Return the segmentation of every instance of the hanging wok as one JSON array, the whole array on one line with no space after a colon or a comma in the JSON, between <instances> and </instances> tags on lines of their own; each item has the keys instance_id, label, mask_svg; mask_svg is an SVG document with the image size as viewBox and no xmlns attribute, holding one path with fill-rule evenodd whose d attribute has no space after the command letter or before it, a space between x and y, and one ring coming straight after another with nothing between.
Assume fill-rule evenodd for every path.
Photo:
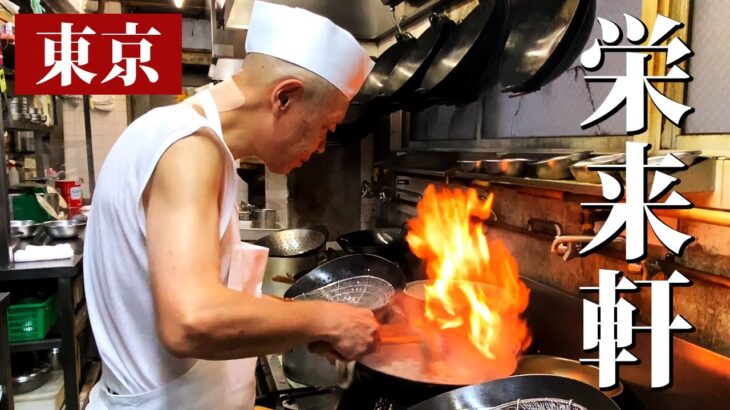
<instances>
[{"instance_id":1,"label":"hanging wok","mask_svg":"<svg viewBox=\"0 0 730 410\"><path fill-rule=\"evenodd\" d=\"M524 375L505 378L477 385L465 387L442 394L411 407L411 410L502 409L506 410L518 408L517 400L526 408L533 402L550 398L559 403L554 407L575 410L619 410L618 406L598 390L584 383L559 376L535 375Z\"/></svg>"},{"instance_id":2,"label":"hanging wok","mask_svg":"<svg viewBox=\"0 0 730 410\"><path fill-rule=\"evenodd\" d=\"M583 49L592 29L595 18L595 0L548 0L537 2L529 0L509 0L509 13L512 27L505 48L500 67L500 81L503 87L502 92L526 93L538 90L543 86L562 74L575 60Z\"/></svg>"},{"instance_id":3,"label":"hanging wok","mask_svg":"<svg viewBox=\"0 0 730 410\"><path fill-rule=\"evenodd\" d=\"M460 23L456 27L440 49L426 73L417 93L431 102L451 104L465 104L475 101L481 94L503 47L509 28L506 18L506 0L481 0L475 9Z\"/></svg>"},{"instance_id":4,"label":"hanging wok","mask_svg":"<svg viewBox=\"0 0 730 410\"><path fill-rule=\"evenodd\" d=\"M382 101L383 86L394 67L406 51L413 47L415 40L409 33L396 35L396 43L383 52L377 60L370 73L366 78L358 93L353 98L343 121L336 127L335 132L328 132L327 146L338 146L350 141L356 141L373 132L378 123L378 119L384 112Z\"/></svg>"},{"instance_id":5,"label":"hanging wok","mask_svg":"<svg viewBox=\"0 0 730 410\"><path fill-rule=\"evenodd\" d=\"M370 73L366 78L358 93L354 96L351 102L352 113L349 110L343 123L347 123L351 121L355 115L361 114L363 110L372 109L369 105L375 98L382 98L387 95L383 93L385 84L388 80L394 68L404 55L415 46L416 40L410 33L406 32L396 36L396 43L391 46L380 55L377 60Z\"/></svg>"},{"instance_id":6,"label":"hanging wok","mask_svg":"<svg viewBox=\"0 0 730 410\"><path fill-rule=\"evenodd\" d=\"M414 45L405 52L393 68L383 86L382 94L388 97L390 104L390 111L400 108L405 99L413 98L412 93L421 83L434 58L454 28L456 24L443 14L434 13L429 16L430 27L419 36Z\"/></svg>"}]
</instances>

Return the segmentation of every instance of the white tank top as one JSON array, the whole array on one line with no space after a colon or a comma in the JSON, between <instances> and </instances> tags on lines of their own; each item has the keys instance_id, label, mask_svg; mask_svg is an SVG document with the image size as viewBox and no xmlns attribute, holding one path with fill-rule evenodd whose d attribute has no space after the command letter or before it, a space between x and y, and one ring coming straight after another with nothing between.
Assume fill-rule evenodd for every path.
<instances>
[{"instance_id":1,"label":"white tank top","mask_svg":"<svg viewBox=\"0 0 730 410\"><path fill-rule=\"evenodd\" d=\"M197 362L193 359L180 359L172 356L161 343L156 330L153 300L149 280L146 240L146 220L142 202L143 192L160 158L171 145L205 127L215 131L217 126L200 115L187 103L152 110L136 120L122 134L106 158L98 177L85 236L84 259L85 290L90 320L102 361L102 379L108 388L119 394L139 394L164 386L184 374ZM222 193L219 231L221 240L221 276L224 281L228 271L232 235L226 229L238 229L231 222L237 198L237 180L233 158L222 140L218 139L227 160L222 165L226 171Z\"/></svg>"}]
</instances>

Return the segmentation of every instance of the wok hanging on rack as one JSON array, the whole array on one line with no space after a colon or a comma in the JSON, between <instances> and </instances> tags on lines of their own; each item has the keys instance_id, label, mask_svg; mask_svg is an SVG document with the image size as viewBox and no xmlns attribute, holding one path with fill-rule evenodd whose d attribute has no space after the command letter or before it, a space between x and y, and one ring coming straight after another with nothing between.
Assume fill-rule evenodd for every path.
<instances>
[{"instance_id":1,"label":"wok hanging on rack","mask_svg":"<svg viewBox=\"0 0 730 410\"><path fill-rule=\"evenodd\" d=\"M459 23L440 49L426 73L417 94L424 98L422 107L433 103L466 104L475 101L481 94L495 68L508 34L508 25L506 20L507 0L481 0L463 21Z\"/></svg>"},{"instance_id":2,"label":"wok hanging on rack","mask_svg":"<svg viewBox=\"0 0 730 410\"><path fill-rule=\"evenodd\" d=\"M430 27L416 40L408 33L399 33L396 37L396 43L385 51L378 59L373 69L358 93L353 99L345 118L335 131L328 135L328 145L338 145L347 141L356 141L373 131L382 117L401 108L403 102L412 100L415 88L419 87L426 72L436 54L455 26L454 22L444 15L434 13L429 17Z\"/></svg>"},{"instance_id":3,"label":"wok hanging on rack","mask_svg":"<svg viewBox=\"0 0 730 410\"><path fill-rule=\"evenodd\" d=\"M356 141L373 131L377 125L377 120L385 112L383 103L384 97L382 93L383 85L388 78L395 65L404 53L414 45L415 40L408 32L396 35L396 43L387 49L377 60L371 72L366 79L358 93L353 98L350 104L344 120L338 125L334 133L328 134L328 144L332 145L337 142L343 142L347 140Z\"/></svg>"},{"instance_id":4,"label":"wok hanging on rack","mask_svg":"<svg viewBox=\"0 0 730 410\"><path fill-rule=\"evenodd\" d=\"M576 59L584 48L593 26L596 5L595 0L545 0L537 2L530 0L509 0L509 12L512 28L505 47L500 67L500 81L503 87L502 91L522 94L536 91L563 73Z\"/></svg>"}]
</instances>

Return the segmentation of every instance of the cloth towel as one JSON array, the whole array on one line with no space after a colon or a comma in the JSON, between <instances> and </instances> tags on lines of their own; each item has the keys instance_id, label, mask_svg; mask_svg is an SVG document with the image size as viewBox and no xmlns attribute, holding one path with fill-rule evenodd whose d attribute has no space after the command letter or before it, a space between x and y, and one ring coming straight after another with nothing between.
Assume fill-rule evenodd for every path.
<instances>
[{"instance_id":1,"label":"cloth towel","mask_svg":"<svg viewBox=\"0 0 730 410\"><path fill-rule=\"evenodd\" d=\"M15 262L26 262L52 260L65 259L73 258L74 251L70 244L58 244L60 245L48 246L40 246L28 245L23 249L15 251L14 258Z\"/></svg>"}]
</instances>

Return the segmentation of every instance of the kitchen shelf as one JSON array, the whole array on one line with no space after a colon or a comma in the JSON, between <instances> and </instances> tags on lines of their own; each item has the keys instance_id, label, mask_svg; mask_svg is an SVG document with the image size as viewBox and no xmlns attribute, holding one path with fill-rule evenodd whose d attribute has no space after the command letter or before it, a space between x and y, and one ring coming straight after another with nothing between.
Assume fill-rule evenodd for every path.
<instances>
[{"instance_id":1,"label":"kitchen shelf","mask_svg":"<svg viewBox=\"0 0 730 410\"><path fill-rule=\"evenodd\" d=\"M602 196L602 191L601 185L597 184L583 183L572 180L547 180L532 178L497 176L493 176L482 174L461 172L457 171L454 175L455 178L485 181L497 184L506 185L562 191L583 195L596 196Z\"/></svg>"},{"instance_id":2,"label":"kitchen shelf","mask_svg":"<svg viewBox=\"0 0 730 410\"><path fill-rule=\"evenodd\" d=\"M10 343L10 353L44 350L49 350L55 348L61 348L61 338L49 338L45 339L36 341L22 342Z\"/></svg>"},{"instance_id":3,"label":"kitchen shelf","mask_svg":"<svg viewBox=\"0 0 730 410\"><path fill-rule=\"evenodd\" d=\"M49 127L45 125L36 124L27 122L14 121L9 119L3 119L3 126L5 130L31 131L42 132L50 133L53 129L53 127Z\"/></svg>"}]
</instances>

